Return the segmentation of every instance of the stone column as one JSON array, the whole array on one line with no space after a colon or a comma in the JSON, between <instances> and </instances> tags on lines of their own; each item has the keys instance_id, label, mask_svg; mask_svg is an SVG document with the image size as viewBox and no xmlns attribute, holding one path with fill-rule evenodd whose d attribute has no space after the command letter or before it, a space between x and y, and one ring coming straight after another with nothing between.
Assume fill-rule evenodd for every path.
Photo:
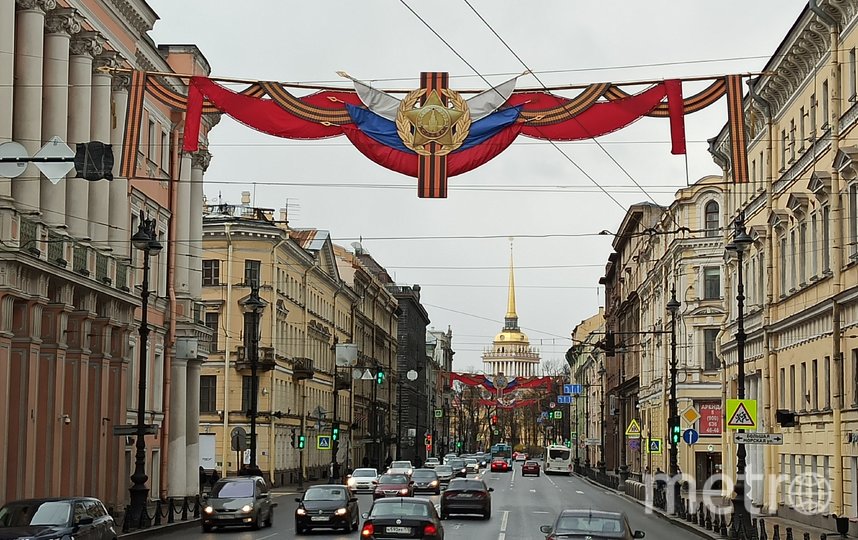
<instances>
[{"instance_id":1,"label":"stone column","mask_svg":"<svg viewBox=\"0 0 858 540\"><path fill-rule=\"evenodd\" d=\"M105 51L94 59L92 76L91 115L90 141L110 142L111 138L111 119L112 75L100 70L105 67L112 67L116 65L116 53L109 51ZM89 232L94 246L100 249L109 249L108 238L109 203L109 180L89 181L88 210Z\"/></svg>"},{"instance_id":2,"label":"stone column","mask_svg":"<svg viewBox=\"0 0 858 540\"><path fill-rule=\"evenodd\" d=\"M70 35L81 31L81 21L74 9L55 9L48 14L46 20L46 33L44 45L44 76L42 130L43 144L56 135L65 141L67 137L68 117L68 96ZM44 222L53 227L65 227L65 181L61 180L55 184L43 176L40 181L40 204Z\"/></svg>"},{"instance_id":3,"label":"stone column","mask_svg":"<svg viewBox=\"0 0 858 540\"><path fill-rule=\"evenodd\" d=\"M187 297L189 291L190 269L190 215L192 211L191 192L191 186L192 164L191 155L187 153L181 153L177 206L174 210L174 217L177 221L176 238L171 239L175 242L176 250L175 273L175 286L179 295Z\"/></svg>"},{"instance_id":4,"label":"stone column","mask_svg":"<svg viewBox=\"0 0 858 540\"><path fill-rule=\"evenodd\" d=\"M14 64L15 38L15 0L0 0L0 111L11 111L13 106ZM11 205L11 191L12 179L0 177L0 207L7 207ZM0 143L10 141L12 137L12 116L4 113L0 118Z\"/></svg>"},{"instance_id":5,"label":"stone column","mask_svg":"<svg viewBox=\"0 0 858 540\"><path fill-rule=\"evenodd\" d=\"M91 117L92 75L93 57L101 53L103 49L101 36L94 32L80 32L71 41L71 56L69 62L69 109L68 142L72 147L77 143L90 141ZM79 239L89 239L88 215L89 181L70 176L66 179L66 223L70 235Z\"/></svg>"},{"instance_id":6,"label":"stone column","mask_svg":"<svg viewBox=\"0 0 858 540\"><path fill-rule=\"evenodd\" d=\"M199 441L200 385L201 361L195 358L188 360L186 415L186 434L187 438L186 453L186 481L187 485L186 492L189 496L200 492L199 477L200 455Z\"/></svg>"},{"instance_id":7,"label":"stone column","mask_svg":"<svg viewBox=\"0 0 858 540\"><path fill-rule=\"evenodd\" d=\"M190 281L190 291L191 297L197 300L201 299L201 271L203 212L203 189L204 173L208 168L212 155L206 150L202 150L193 154L191 175L189 219L190 258L191 262Z\"/></svg>"},{"instance_id":8,"label":"stone column","mask_svg":"<svg viewBox=\"0 0 858 540\"><path fill-rule=\"evenodd\" d=\"M56 7L56 0L16 0L20 9L16 13L14 72L14 90L12 114L12 138L24 146L31 156L41 148L43 66L45 12ZM38 212L40 207L40 171L30 163L23 174L12 181L12 195L19 210L24 213Z\"/></svg>"},{"instance_id":9,"label":"stone column","mask_svg":"<svg viewBox=\"0 0 858 540\"><path fill-rule=\"evenodd\" d=\"M119 177L120 166L123 147L130 78L127 74L120 73L113 76L113 127L110 138L115 158L113 171L114 179L109 185L108 236L111 248L116 255L124 257L130 255L130 211L128 191L128 179Z\"/></svg>"},{"instance_id":10,"label":"stone column","mask_svg":"<svg viewBox=\"0 0 858 540\"><path fill-rule=\"evenodd\" d=\"M181 497L187 495L186 490L188 484L186 476L187 472L186 458L187 430L186 412L187 408L187 360L173 356L171 360L171 375L168 446L168 496Z\"/></svg>"}]
</instances>

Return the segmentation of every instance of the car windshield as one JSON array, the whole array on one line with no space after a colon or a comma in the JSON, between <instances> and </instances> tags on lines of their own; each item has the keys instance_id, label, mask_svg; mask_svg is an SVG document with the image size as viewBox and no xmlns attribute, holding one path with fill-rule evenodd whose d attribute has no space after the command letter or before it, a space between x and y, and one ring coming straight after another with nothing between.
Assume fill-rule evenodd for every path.
<instances>
[{"instance_id":1,"label":"car windshield","mask_svg":"<svg viewBox=\"0 0 858 540\"><path fill-rule=\"evenodd\" d=\"M431 458L427 458L426 463L436 463L440 460L438 458L430 457Z\"/></svg>"},{"instance_id":2,"label":"car windshield","mask_svg":"<svg viewBox=\"0 0 858 540\"><path fill-rule=\"evenodd\" d=\"M0 509L0 527L21 527L42 525L53 526L63 526L69 524L71 511L71 503L67 501L47 501L45 502L24 502L9 504Z\"/></svg>"},{"instance_id":3,"label":"car windshield","mask_svg":"<svg viewBox=\"0 0 858 540\"><path fill-rule=\"evenodd\" d=\"M452 481L448 487L448 491L463 490L478 490L485 491L486 487L481 481L475 480L470 480L461 479Z\"/></svg>"},{"instance_id":4,"label":"car windshield","mask_svg":"<svg viewBox=\"0 0 858 540\"><path fill-rule=\"evenodd\" d=\"M416 470L413 474L413 478L437 478L437 472L430 470Z\"/></svg>"},{"instance_id":5,"label":"car windshield","mask_svg":"<svg viewBox=\"0 0 858 540\"><path fill-rule=\"evenodd\" d=\"M538 466L538 463L535 461L526 461L524 465L527 466Z\"/></svg>"},{"instance_id":6,"label":"car windshield","mask_svg":"<svg viewBox=\"0 0 858 540\"><path fill-rule=\"evenodd\" d=\"M397 474L387 474L381 476L379 480L379 484L404 484L409 483L405 475Z\"/></svg>"},{"instance_id":7,"label":"car windshield","mask_svg":"<svg viewBox=\"0 0 858 540\"><path fill-rule=\"evenodd\" d=\"M571 451L567 449L549 449L548 454L549 459L553 459L568 460L571 454Z\"/></svg>"},{"instance_id":8,"label":"car windshield","mask_svg":"<svg viewBox=\"0 0 858 540\"><path fill-rule=\"evenodd\" d=\"M377 473L375 469L356 469L352 474L353 477L369 477L373 478L377 476Z\"/></svg>"},{"instance_id":9,"label":"car windshield","mask_svg":"<svg viewBox=\"0 0 858 540\"><path fill-rule=\"evenodd\" d=\"M592 535L597 534L601 537L610 538L623 538L625 533L624 530L623 521L617 518L609 517L600 517L583 515L581 516L561 516L558 521L554 529L555 534L583 534Z\"/></svg>"},{"instance_id":10,"label":"car windshield","mask_svg":"<svg viewBox=\"0 0 858 540\"><path fill-rule=\"evenodd\" d=\"M436 473L438 474L449 473L447 474L452 473L452 467L449 465L440 465L435 468Z\"/></svg>"},{"instance_id":11,"label":"car windshield","mask_svg":"<svg viewBox=\"0 0 858 540\"><path fill-rule=\"evenodd\" d=\"M461 468L465 466L465 461L461 459L454 459L449 461L449 463L451 467L456 468Z\"/></svg>"},{"instance_id":12,"label":"car windshield","mask_svg":"<svg viewBox=\"0 0 858 540\"><path fill-rule=\"evenodd\" d=\"M465 461L466 464L476 464L477 462L477 460L473 458L469 458L465 459Z\"/></svg>"},{"instance_id":13,"label":"car windshield","mask_svg":"<svg viewBox=\"0 0 858 540\"><path fill-rule=\"evenodd\" d=\"M429 517L429 509L427 504L423 503L410 502L388 501L384 502L380 501L374 504L370 513L370 518L407 516L416 517Z\"/></svg>"},{"instance_id":14,"label":"car windshield","mask_svg":"<svg viewBox=\"0 0 858 540\"><path fill-rule=\"evenodd\" d=\"M323 488L319 487L312 487L305 492L304 501L342 501L346 500L346 493L343 488L331 487L327 487Z\"/></svg>"},{"instance_id":15,"label":"car windshield","mask_svg":"<svg viewBox=\"0 0 858 540\"><path fill-rule=\"evenodd\" d=\"M411 463L407 461L393 461L391 465L391 468L398 469L407 469L412 467Z\"/></svg>"},{"instance_id":16,"label":"car windshield","mask_svg":"<svg viewBox=\"0 0 858 540\"><path fill-rule=\"evenodd\" d=\"M214 487L210 495L213 498L250 498L254 496L254 483L251 481L227 481L225 482L218 482Z\"/></svg>"}]
</instances>

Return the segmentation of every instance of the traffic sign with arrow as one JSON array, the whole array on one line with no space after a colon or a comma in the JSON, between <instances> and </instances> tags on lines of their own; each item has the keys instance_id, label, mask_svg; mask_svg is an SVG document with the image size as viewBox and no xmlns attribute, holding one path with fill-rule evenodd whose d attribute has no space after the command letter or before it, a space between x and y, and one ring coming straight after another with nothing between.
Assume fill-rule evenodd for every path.
<instances>
[{"instance_id":1,"label":"traffic sign with arrow","mask_svg":"<svg viewBox=\"0 0 858 540\"><path fill-rule=\"evenodd\" d=\"M784 445L783 434L775 433L743 432L745 433L735 433L735 442L739 444L762 445Z\"/></svg>"}]
</instances>

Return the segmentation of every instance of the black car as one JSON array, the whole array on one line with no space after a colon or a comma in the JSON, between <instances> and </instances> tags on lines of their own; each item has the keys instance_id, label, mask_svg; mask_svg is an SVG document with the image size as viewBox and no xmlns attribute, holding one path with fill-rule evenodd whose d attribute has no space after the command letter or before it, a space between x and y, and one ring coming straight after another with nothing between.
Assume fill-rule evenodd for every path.
<instances>
[{"instance_id":1,"label":"black car","mask_svg":"<svg viewBox=\"0 0 858 540\"><path fill-rule=\"evenodd\" d=\"M483 480L476 478L452 479L441 499L440 512L442 519L446 519L450 514L482 514L485 519L489 519L491 515L491 493L494 488L487 487Z\"/></svg>"},{"instance_id":2,"label":"black car","mask_svg":"<svg viewBox=\"0 0 858 540\"><path fill-rule=\"evenodd\" d=\"M297 534L302 534L306 531L318 528L341 529L347 531L354 531L358 529L360 521L360 513L357 498L347 486L339 485L316 485L308 488L302 497L294 499L299 503L295 513L295 526Z\"/></svg>"},{"instance_id":3,"label":"black car","mask_svg":"<svg viewBox=\"0 0 858 540\"><path fill-rule=\"evenodd\" d=\"M267 527L271 527L273 523L273 515L276 504L272 501L268 485L262 477L255 476L222 478L213 487L210 494L205 498L202 504L201 524L203 531L209 532L215 527L236 526L249 526L254 529L258 529L263 523Z\"/></svg>"},{"instance_id":4,"label":"black car","mask_svg":"<svg viewBox=\"0 0 858 540\"><path fill-rule=\"evenodd\" d=\"M10 502L0 509L0 540L29 539L84 538L88 540L115 540L119 532L113 520L99 499L85 497L67 498L33 499Z\"/></svg>"},{"instance_id":5,"label":"black car","mask_svg":"<svg viewBox=\"0 0 858 540\"><path fill-rule=\"evenodd\" d=\"M605 539L618 540L631 540L645 537L645 532L637 530L632 531L625 513L598 511L586 509L573 510L568 509L561 512L553 525L544 525L540 527L540 531L546 534L546 540L573 539L601 540Z\"/></svg>"},{"instance_id":6,"label":"black car","mask_svg":"<svg viewBox=\"0 0 858 540\"><path fill-rule=\"evenodd\" d=\"M453 469L454 477L459 478L463 478L467 477L468 469L465 460L460 458L449 459L448 463Z\"/></svg>"},{"instance_id":7,"label":"black car","mask_svg":"<svg viewBox=\"0 0 858 540\"><path fill-rule=\"evenodd\" d=\"M440 494L441 489L440 480L437 473L432 469L414 469L412 476L412 481L414 482L413 489L415 493L421 491L430 491L437 495Z\"/></svg>"},{"instance_id":8,"label":"black car","mask_svg":"<svg viewBox=\"0 0 858 540\"><path fill-rule=\"evenodd\" d=\"M443 526L432 502L427 499L396 497L376 500L369 513L363 514L365 519L361 532L361 540L376 540L400 538L442 540L444 536Z\"/></svg>"}]
</instances>

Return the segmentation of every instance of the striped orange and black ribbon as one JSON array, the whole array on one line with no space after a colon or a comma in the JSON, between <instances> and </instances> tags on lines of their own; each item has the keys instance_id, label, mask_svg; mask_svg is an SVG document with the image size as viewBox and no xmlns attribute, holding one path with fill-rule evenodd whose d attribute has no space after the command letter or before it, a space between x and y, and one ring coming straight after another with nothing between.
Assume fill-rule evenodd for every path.
<instances>
[{"instance_id":1,"label":"striped orange and black ribbon","mask_svg":"<svg viewBox=\"0 0 858 540\"><path fill-rule=\"evenodd\" d=\"M436 155L437 145L434 141L427 144L430 155L418 155L418 198L447 198L447 160L446 155ZM442 91L448 88L449 76L447 72L421 72L420 80L421 88L426 89L423 99L424 103L432 91L437 91L445 105L447 101Z\"/></svg>"},{"instance_id":2,"label":"striped orange and black ribbon","mask_svg":"<svg viewBox=\"0 0 858 540\"><path fill-rule=\"evenodd\" d=\"M730 130L733 183L747 183L749 179L748 172L745 121L743 102L742 75L726 75L728 108L728 121Z\"/></svg>"},{"instance_id":3,"label":"striped orange and black ribbon","mask_svg":"<svg viewBox=\"0 0 858 540\"><path fill-rule=\"evenodd\" d=\"M128 102L127 106L125 128L120 169L120 177L127 178L135 176L136 170L137 151L139 144L144 100L146 89L147 74L143 71L137 70L131 72L131 77Z\"/></svg>"}]
</instances>

